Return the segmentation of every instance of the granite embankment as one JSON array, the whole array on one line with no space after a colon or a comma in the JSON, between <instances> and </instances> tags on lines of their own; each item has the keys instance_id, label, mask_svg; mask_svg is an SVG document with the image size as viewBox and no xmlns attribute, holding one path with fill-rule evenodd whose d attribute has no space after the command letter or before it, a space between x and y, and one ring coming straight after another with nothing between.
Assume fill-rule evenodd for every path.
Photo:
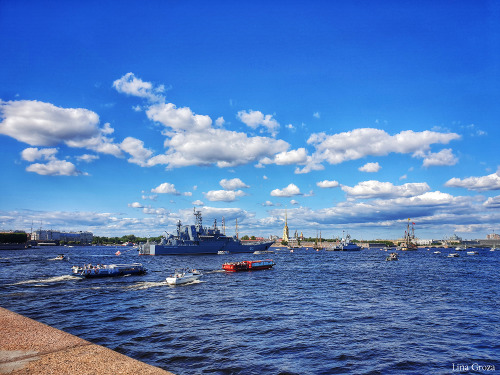
<instances>
[{"instance_id":1,"label":"granite embankment","mask_svg":"<svg viewBox=\"0 0 500 375\"><path fill-rule=\"evenodd\" d=\"M0 308L0 374L22 375L27 374L47 375L52 374L69 374L130 375L134 374L149 375L174 375L172 373L131 358L107 348L97 345L39 322L2 308Z\"/></svg>"}]
</instances>

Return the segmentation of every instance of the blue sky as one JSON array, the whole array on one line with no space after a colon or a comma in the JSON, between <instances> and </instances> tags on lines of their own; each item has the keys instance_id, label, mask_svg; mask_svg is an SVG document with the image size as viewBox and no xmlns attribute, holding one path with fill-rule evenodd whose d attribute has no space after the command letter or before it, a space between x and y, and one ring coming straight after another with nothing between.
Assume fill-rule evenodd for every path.
<instances>
[{"instance_id":1,"label":"blue sky","mask_svg":"<svg viewBox=\"0 0 500 375\"><path fill-rule=\"evenodd\" d=\"M290 230L314 237L320 229L324 237L340 236L345 229L356 239L396 238L402 236L408 217L416 224L416 236L427 239L448 237L455 233L465 238L484 238L487 234L500 231L500 159L498 155L500 107L500 4L495 1L311 1L307 2L255 1L200 1L50 2L8 0L0 2L0 168L0 229L17 229L90 230L96 235L125 235L156 236L173 229L178 219L191 224L193 207L202 210L206 226L225 218L228 234L233 234L236 217L241 235L281 235L286 209Z\"/></svg>"}]
</instances>

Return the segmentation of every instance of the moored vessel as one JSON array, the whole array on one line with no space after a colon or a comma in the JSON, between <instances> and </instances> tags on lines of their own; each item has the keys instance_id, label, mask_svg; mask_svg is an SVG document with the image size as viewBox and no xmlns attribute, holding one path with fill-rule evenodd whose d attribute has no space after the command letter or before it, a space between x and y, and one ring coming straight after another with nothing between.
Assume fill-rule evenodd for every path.
<instances>
[{"instance_id":1,"label":"moored vessel","mask_svg":"<svg viewBox=\"0 0 500 375\"><path fill-rule=\"evenodd\" d=\"M276 263L271 259L264 260L247 261L233 262L228 262L223 264L222 267L225 271L234 272L245 271L260 270L269 269L273 267Z\"/></svg>"}]
</instances>

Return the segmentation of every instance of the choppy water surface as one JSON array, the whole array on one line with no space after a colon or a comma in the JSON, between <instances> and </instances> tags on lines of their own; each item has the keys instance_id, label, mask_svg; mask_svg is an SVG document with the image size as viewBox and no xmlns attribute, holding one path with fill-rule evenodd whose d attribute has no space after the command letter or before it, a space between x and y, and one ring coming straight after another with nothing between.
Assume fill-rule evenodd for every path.
<instances>
[{"instance_id":1,"label":"choppy water surface","mask_svg":"<svg viewBox=\"0 0 500 375\"><path fill-rule=\"evenodd\" d=\"M179 375L195 374L450 374L459 365L495 366L496 374L500 369L500 253L478 248L478 256L461 252L459 258L446 258L451 250L441 249L441 255L425 250L399 252L400 261L386 262L387 251L365 250L358 252L334 252L306 250L280 250L268 255L238 254L232 255L139 257L134 249L115 257L116 248L103 247L71 248L49 247L24 251L0 251L0 305L6 308ZM126 263L141 262L149 269L147 275L102 279L81 279L71 276L71 266L87 263ZM221 271L222 262L272 257L278 265L270 270L231 274ZM178 267L197 268L205 274L198 282L180 286L168 286L164 279ZM65 253L69 261L50 260L60 253Z\"/></svg>"}]
</instances>

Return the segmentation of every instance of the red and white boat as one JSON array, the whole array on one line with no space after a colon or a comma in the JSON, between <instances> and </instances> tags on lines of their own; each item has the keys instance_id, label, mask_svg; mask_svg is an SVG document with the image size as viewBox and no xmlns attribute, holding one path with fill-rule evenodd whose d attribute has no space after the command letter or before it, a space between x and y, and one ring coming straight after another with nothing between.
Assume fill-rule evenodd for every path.
<instances>
[{"instance_id":1,"label":"red and white boat","mask_svg":"<svg viewBox=\"0 0 500 375\"><path fill-rule=\"evenodd\" d=\"M276 263L271 259L264 260L245 261L235 262L228 262L223 264L222 267L225 271L233 272L246 271L258 270L269 269L273 267Z\"/></svg>"}]
</instances>

